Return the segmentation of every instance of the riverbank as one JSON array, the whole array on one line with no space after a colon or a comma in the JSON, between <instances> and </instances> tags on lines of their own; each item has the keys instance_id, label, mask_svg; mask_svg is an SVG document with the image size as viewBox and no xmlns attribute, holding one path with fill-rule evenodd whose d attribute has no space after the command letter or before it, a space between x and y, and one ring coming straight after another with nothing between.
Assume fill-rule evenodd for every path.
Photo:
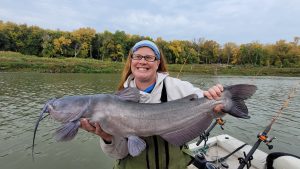
<instances>
[{"instance_id":1,"label":"riverbank","mask_svg":"<svg viewBox=\"0 0 300 169\"><path fill-rule=\"evenodd\" d=\"M103 61L94 59L70 58L50 58L40 57L29 55L24 55L19 53L13 52L6 52L0 51L0 72L30 72L53 73L114 73L121 72L124 66L124 63L120 62ZM202 64L189 64L183 65L173 64L169 64L168 68L170 72L194 73L208 75L233 75L256 76L300 76L300 68L285 68L267 67L241 66L226 65L212 64L208 65Z\"/></svg>"}]
</instances>

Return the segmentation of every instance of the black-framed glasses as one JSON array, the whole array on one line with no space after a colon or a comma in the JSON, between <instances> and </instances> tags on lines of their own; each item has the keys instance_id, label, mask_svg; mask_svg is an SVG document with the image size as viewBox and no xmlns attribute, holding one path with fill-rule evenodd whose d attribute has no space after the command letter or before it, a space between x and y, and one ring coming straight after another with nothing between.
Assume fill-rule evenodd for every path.
<instances>
[{"instance_id":1,"label":"black-framed glasses","mask_svg":"<svg viewBox=\"0 0 300 169\"><path fill-rule=\"evenodd\" d=\"M143 57L146 61L150 62L154 62L156 59L156 57L152 55L143 55L145 56L138 54L134 54L130 57L134 60L141 60Z\"/></svg>"}]
</instances>

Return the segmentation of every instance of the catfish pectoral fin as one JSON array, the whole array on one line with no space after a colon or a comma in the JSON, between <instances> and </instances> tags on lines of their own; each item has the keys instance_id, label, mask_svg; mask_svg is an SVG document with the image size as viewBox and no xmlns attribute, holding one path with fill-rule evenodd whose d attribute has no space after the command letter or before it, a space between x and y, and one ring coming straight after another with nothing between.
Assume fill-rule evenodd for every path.
<instances>
[{"instance_id":1,"label":"catfish pectoral fin","mask_svg":"<svg viewBox=\"0 0 300 169\"><path fill-rule=\"evenodd\" d=\"M144 140L136 136L129 136L128 139L128 150L130 155L134 157L139 155L146 147L146 144Z\"/></svg>"},{"instance_id":2,"label":"catfish pectoral fin","mask_svg":"<svg viewBox=\"0 0 300 169\"><path fill-rule=\"evenodd\" d=\"M66 123L62 126L58 128L55 134L55 137L57 141L67 141L71 140L75 137L78 132L78 130L80 126L80 121L78 120L76 121L74 121Z\"/></svg>"}]
</instances>

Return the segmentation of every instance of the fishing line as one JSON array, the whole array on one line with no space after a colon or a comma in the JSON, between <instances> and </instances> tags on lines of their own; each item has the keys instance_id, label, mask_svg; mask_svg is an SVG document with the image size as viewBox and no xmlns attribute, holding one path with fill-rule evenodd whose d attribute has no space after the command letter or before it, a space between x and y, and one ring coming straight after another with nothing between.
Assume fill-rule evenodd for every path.
<instances>
[{"instance_id":1,"label":"fishing line","mask_svg":"<svg viewBox=\"0 0 300 169\"><path fill-rule=\"evenodd\" d=\"M285 100L284 101L282 105L275 115L273 116L271 120L270 127L274 124L276 120L278 120L281 115L283 114L283 110L288 107L289 103L294 96L295 98L296 93L300 83L298 83L295 87L291 89L288 95L288 98Z\"/></svg>"},{"instance_id":2,"label":"fishing line","mask_svg":"<svg viewBox=\"0 0 300 169\"><path fill-rule=\"evenodd\" d=\"M185 64L186 64L187 58L184 58L184 62L181 67L179 72L178 73L176 78L179 78L179 76L182 71Z\"/></svg>"}]
</instances>

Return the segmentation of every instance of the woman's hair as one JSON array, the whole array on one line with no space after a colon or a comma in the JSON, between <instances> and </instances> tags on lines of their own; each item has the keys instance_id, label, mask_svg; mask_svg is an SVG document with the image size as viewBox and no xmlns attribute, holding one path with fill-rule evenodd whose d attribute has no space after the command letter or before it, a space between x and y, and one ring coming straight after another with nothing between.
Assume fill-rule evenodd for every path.
<instances>
[{"instance_id":1,"label":"woman's hair","mask_svg":"<svg viewBox=\"0 0 300 169\"><path fill-rule=\"evenodd\" d=\"M118 91L122 90L123 88L124 90L124 84L128 77L132 72L131 71L131 58L133 54L132 50L131 49L128 55L127 60L125 64L124 68L122 72L122 74L118 87ZM167 65L166 60L161 50L159 50L160 52L160 64L159 64L157 72L167 72Z\"/></svg>"}]
</instances>

